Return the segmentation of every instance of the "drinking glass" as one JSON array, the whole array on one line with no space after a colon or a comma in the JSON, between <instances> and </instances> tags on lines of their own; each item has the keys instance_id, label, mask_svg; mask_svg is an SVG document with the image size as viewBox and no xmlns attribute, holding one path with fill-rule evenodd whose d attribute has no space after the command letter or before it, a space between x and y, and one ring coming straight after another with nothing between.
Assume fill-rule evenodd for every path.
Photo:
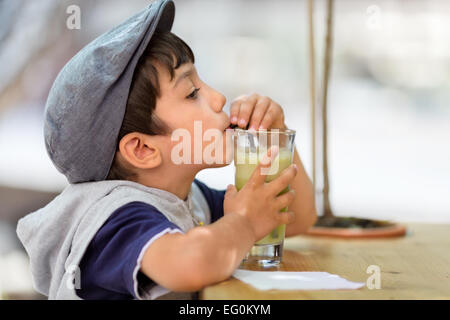
<instances>
[{"instance_id":1,"label":"drinking glass","mask_svg":"<svg viewBox=\"0 0 450 320\"><path fill-rule=\"evenodd\" d=\"M294 147L295 131L290 129L252 130L235 129L233 137L235 172L235 185L238 191L242 188L252 175L256 167L261 159L272 146L278 146L279 151L277 155L269 168L260 168L267 177L264 181L268 182L274 179L286 168L292 164ZM279 265L282 259L283 245L285 234L285 225L279 225L263 238L255 243L244 259L243 264L256 264L260 266L267 267L275 266ZM289 187L286 187L280 194L282 194L289 191ZM287 206L280 211L287 211Z\"/></svg>"}]
</instances>

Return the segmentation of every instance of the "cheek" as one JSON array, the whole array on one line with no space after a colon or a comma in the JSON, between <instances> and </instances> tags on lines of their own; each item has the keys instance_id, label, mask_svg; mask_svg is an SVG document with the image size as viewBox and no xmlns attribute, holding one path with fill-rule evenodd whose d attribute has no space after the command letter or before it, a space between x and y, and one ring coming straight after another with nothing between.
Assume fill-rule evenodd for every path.
<instances>
[{"instance_id":1,"label":"cheek","mask_svg":"<svg viewBox=\"0 0 450 320\"><path fill-rule=\"evenodd\" d=\"M214 145L214 152L212 152L213 157L215 161L215 164L220 166L227 165L231 163L233 159L234 152L232 140L230 135L225 132L222 135L217 137L213 142L209 141L204 143L206 146L205 150L209 151L211 146Z\"/></svg>"},{"instance_id":2,"label":"cheek","mask_svg":"<svg viewBox=\"0 0 450 320\"><path fill-rule=\"evenodd\" d=\"M233 160L234 156L234 147L232 138L231 134L224 134L224 147L223 145L224 151L224 160L226 164L230 164Z\"/></svg>"},{"instance_id":3,"label":"cheek","mask_svg":"<svg viewBox=\"0 0 450 320\"><path fill-rule=\"evenodd\" d=\"M179 97L165 97L158 100L155 112L158 117L164 122L169 125L172 129L183 128L190 130L193 125L194 120L196 120L199 113L199 109L196 104L186 100Z\"/></svg>"}]
</instances>

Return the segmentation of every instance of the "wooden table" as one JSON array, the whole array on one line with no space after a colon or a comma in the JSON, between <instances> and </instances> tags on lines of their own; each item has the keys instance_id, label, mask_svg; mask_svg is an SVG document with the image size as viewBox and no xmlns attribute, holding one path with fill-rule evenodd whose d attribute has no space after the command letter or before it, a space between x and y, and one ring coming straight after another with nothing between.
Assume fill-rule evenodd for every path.
<instances>
[{"instance_id":1,"label":"wooden table","mask_svg":"<svg viewBox=\"0 0 450 320\"><path fill-rule=\"evenodd\" d=\"M381 239L343 239L308 236L298 236L286 239L283 261L278 270L283 271L323 271L338 275L352 281L367 283L367 279L373 274L365 273L370 265L376 265L380 267L381 283L381 289L370 289L366 286L357 290L334 290L284 291L276 290L260 291L234 278L222 282L205 288L200 294L200 299L304 299L450 299L450 224L407 224L407 233L405 237Z\"/></svg>"}]
</instances>

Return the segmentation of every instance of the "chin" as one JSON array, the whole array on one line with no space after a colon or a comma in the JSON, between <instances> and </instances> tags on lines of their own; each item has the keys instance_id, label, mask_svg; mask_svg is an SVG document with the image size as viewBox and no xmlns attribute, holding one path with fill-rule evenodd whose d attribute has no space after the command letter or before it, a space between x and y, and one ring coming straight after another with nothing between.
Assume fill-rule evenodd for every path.
<instances>
[{"instance_id":1,"label":"chin","mask_svg":"<svg viewBox=\"0 0 450 320\"><path fill-rule=\"evenodd\" d=\"M214 163L215 164L210 164L206 165L205 169L206 168L219 168L228 166L231 163L224 163L220 164Z\"/></svg>"},{"instance_id":2,"label":"chin","mask_svg":"<svg viewBox=\"0 0 450 320\"><path fill-rule=\"evenodd\" d=\"M233 159L233 158L228 157L228 160L225 156L224 159L214 161L213 163L205 163L205 162L201 165L203 169L210 168L219 168L227 166L232 163Z\"/></svg>"}]
</instances>

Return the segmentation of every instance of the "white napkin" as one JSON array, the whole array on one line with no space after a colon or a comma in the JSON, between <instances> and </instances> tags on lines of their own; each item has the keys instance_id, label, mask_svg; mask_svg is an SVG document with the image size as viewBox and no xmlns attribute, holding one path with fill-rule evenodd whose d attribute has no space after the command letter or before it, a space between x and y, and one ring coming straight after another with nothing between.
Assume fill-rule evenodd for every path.
<instances>
[{"instance_id":1,"label":"white napkin","mask_svg":"<svg viewBox=\"0 0 450 320\"><path fill-rule=\"evenodd\" d=\"M234 277L260 290L268 290L272 289L285 290L316 290L351 289L358 289L365 285L363 283L349 281L337 275L331 274L327 272L293 272L271 271L254 271L238 269L233 274Z\"/></svg>"}]
</instances>

